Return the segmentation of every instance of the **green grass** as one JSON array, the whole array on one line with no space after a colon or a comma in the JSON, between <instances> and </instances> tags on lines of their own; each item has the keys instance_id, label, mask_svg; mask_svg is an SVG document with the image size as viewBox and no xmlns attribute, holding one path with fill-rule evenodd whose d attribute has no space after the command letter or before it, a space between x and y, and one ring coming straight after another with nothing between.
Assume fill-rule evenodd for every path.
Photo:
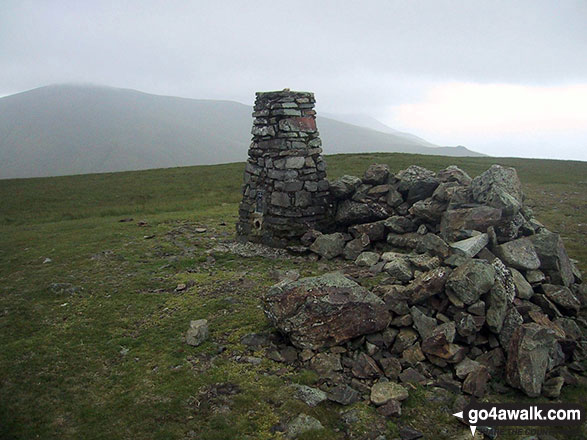
<instances>
[{"instance_id":1,"label":"green grass","mask_svg":"<svg viewBox=\"0 0 587 440\"><path fill-rule=\"evenodd\" d=\"M298 268L304 276L323 272L319 263L289 259L275 260L216 254L215 262L207 261L208 252L218 241L233 239L242 179L242 163L121 173L0 181L0 438L19 439L131 438L136 439L194 439L277 438L271 428L292 418L301 411L320 419L326 429L312 438L343 439L339 407L331 402L312 409L293 398L286 385L293 383L315 383L316 375L265 359L259 366L237 362L234 357L245 353L239 338L248 333L270 329L259 307L259 297L273 282L270 270ZM587 164L578 162L482 158L453 158L397 154L327 156L329 178L362 173L370 163L388 163L395 172L413 163L437 170L454 163L475 176L494 163L516 166L530 204L547 227L563 234L569 253L587 271L586 216ZM422 391L414 392L399 423L424 419L425 410L431 410L440 425L449 427L445 437L437 433L435 424L419 427L437 438L448 438L462 427L428 405ZM398 424L380 420L373 408L359 403L354 408L360 416L353 435L358 438L371 426L379 426L393 436ZM208 342L194 349L181 339L191 319L208 318L211 332ZM231 383L238 387L238 393L210 398L210 388L219 383ZM56 293L48 289L51 283L69 283L80 288L76 294ZM569 388L568 399L580 399L581 393ZM187 291L174 292L178 283L187 283ZM202 235L193 230L199 225L208 227ZM133 222L118 222L125 217L135 218Z\"/></svg>"}]
</instances>

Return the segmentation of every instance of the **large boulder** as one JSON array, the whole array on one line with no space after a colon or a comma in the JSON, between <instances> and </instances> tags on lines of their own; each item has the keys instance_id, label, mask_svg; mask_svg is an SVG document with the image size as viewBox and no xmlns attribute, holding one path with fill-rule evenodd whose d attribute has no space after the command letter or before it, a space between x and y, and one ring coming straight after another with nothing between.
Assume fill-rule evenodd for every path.
<instances>
[{"instance_id":1,"label":"large boulder","mask_svg":"<svg viewBox=\"0 0 587 440\"><path fill-rule=\"evenodd\" d=\"M541 264L540 269L546 272L550 275L553 282L562 284L568 287L573 283L574 279L572 266L560 235L546 230L544 230L539 233L530 237Z\"/></svg>"},{"instance_id":2,"label":"large boulder","mask_svg":"<svg viewBox=\"0 0 587 440\"><path fill-rule=\"evenodd\" d=\"M390 174L390 170L388 165L384 164L373 164L368 167L364 174L363 182L367 184L378 185L386 184Z\"/></svg>"},{"instance_id":3,"label":"large boulder","mask_svg":"<svg viewBox=\"0 0 587 440\"><path fill-rule=\"evenodd\" d=\"M209 332L208 321L205 319L198 319L190 322L190 326L186 334L186 343L193 346L198 346L204 342L208 338Z\"/></svg>"},{"instance_id":4,"label":"large boulder","mask_svg":"<svg viewBox=\"0 0 587 440\"><path fill-rule=\"evenodd\" d=\"M548 328L535 323L521 324L514 332L510 340L507 358L506 369L506 379L509 384L514 387L520 389L530 397L536 397L540 395L550 359L549 354L553 350L556 339L554 331Z\"/></svg>"},{"instance_id":5,"label":"large boulder","mask_svg":"<svg viewBox=\"0 0 587 440\"><path fill-rule=\"evenodd\" d=\"M512 216L518 213L522 207L524 196L521 183L514 168L494 165L489 169L472 180L471 189L473 197L478 203L496 208L501 209L506 216Z\"/></svg>"},{"instance_id":6,"label":"large boulder","mask_svg":"<svg viewBox=\"0 0 587 440\"><path fill-rule=\"evenodd\" d=\"M515 295L515 286L512 275L499 259L495 259L492 265L495 270L495 280L494 284L490 290L488 296L488 307L486 315L486 320L488 328L494 333L499 334L502 330L503 323L505 319L508 307L514 299Z\"/></svg>"},{"instance_id":7,"label":"large boulder","mask_svg":"<svg viewBox=\"0 0 587 440\"><path fill-rule=\"evenodd\" d=\"M510 241L500 245L496 246L493 250L496 255L507 264L517 269L526 270L534 270L539 268L541 263L532 242L527 238L521 238L516 240Z\"/></svg>"},{"instance_id":8,"label":"large boulder","mask_svg":"<svg viewBox=\"0 0 587 440\"><path fill-rule=\"evenodd\" d=\"M345 246L345 240L343 234L339 233L335 233L331 234L326 234L318 236L314 242L310 247L310 250L326 259L331 259L336 257L342 254Z\"/></svg>"},{"instance_id":9,"label":"large boulder","mask_svg":"<svg viewBox=\"0 0 587 440\"><path fill-rule=\"evenodd\" d=\"M350 197L354 192L361 184L361 179L355 176L345 175L341 177L330 183L330 191L331 195L337 199L344 199Z\"/></svg>"},{"instance_id":10,"label":"large boulder","mask_svg":"<svg viewBox=\"0 0 587 440\"><path fill-rule=\"evenodd\" d=\"M450 248L447 243L435 234L429 233L422 235L415 233L396 234L390 233L387 237L387 243L394 247L414 250L418 253L427 253L438 256L442 258L447 258L451 253Z\"/></svg>"},{"instance_id":11,"label":"large boulder","mask_svg":"<svg viewBox=\"0 0 587 440\"><path fill-rule=\"evenodd\" d=\"M562 286L547 284L543 284L542 289L547 298L568 314L577 315L581 307L581 302L569 288Z\"/></svg>"},{"instance_id":12,"label":"large boulder","mask_svg":"<svg viewBox=\"0 0 587 440\"><path fill-rule=\"evenodd\" d=\"M416 276L414 280L407 285L399 285L397 284L384 286L380 286L378 289L389 309L398 314L406 314L409 312L408 305L412 305L421 303L442 291L451 272L451 269L447 267L438 267L429 271L420 273Z\"/></svg>"},{"instance_id":13,"label":"large boulder","mask_svg":"<svg viewBox=\"0 0 587 440\"><path fill-rule=\"evenodd\" d=\"M486 232L489 227L497 225L502 220L502 213L501 209L488 206L474 206L472 207L465 207L457 209L449 209L442 214L440 226L441 235L445 240L450 241L459 240L463 231L474 231Z\"/></svg>"},{"instance_id":14,"label":"large boulder","mask_svg":"<svg viewBox=\"0 0 587 440\"><path fill-rule=\"evenodd\" d=\"M520 272L513 268L510 268L510 272L511 272L517 293L517 297L524 299L530 299L534 294L533 288L523 275Z\"/></svg>"},{"instance_id":15,"label":"large boulder","mask_svg":"<svg viewBox=\"0 0 587 440\"><path fill-rule=\"evenodd\" d=\"M382 381L374 384L371 389L370 400L377 406L383 405L391 400L403 401L409 397L408 390L398 383L387 381Z\"/></svg>"},{"instance_id":16,"label":"large boulder","mask_svg":"<svg viewBox=\"0 0 587 440\"><path fill-rule=\"evenodd\" d=\"M456 182L462 185L469 185L472 181L471 177L467 173L456 166L452 165L438 172L436 175L440 182Z\"/></svg>"},{"instance_id":17,"label":"large boulder","mask_svg":"<svg viewBox=\"0 0 587 440\"><path fill-rule=\"evenodd\" d=\"M336 212L335 219L336 223L344 225L349 225L365 223L383 219L389 217L389 213L384 206L374 203L364 203L351 200L345 200L339 204Z\"/></svg>"},{"instance_id":18,"label":"large boulder","mask_svg":"<svg viewBox=\"0 0 587 440\"><path fill-rule=\"evenodd\" d=\"M419 200L425 199L431 196L440 183L433 172L417 165L413 165L404 170L400 171L396 176L399 180L398 187L398 191L404 195L408 204L411 205Z\"/></svg>"},{"instance_id":19,"label":"large boulder","mask_svg":"<svg viewBox=\"0 0 587 440\"><path fill-rule=\"evenodd\" d=\"M495 278L495 270L492 265L482 260L475 260L471 259L454 270L448 278L446 285L447 290L459 300L466 305L470 305L476 302L480 297L491 289L494 284Z\"/></svg>"},{"instance_id":20,"label":"large boulder","mask_svg":"<svg viewBox=\"0 0 587 440\"><path fill-rule=\"evenodd\" d=\"M391 317L384 302L374 294L337 272L315 277L305 278L295 281L287 281L274 285L264 297L264 312L275 327L290 337L292 343L299 348L309 348L315 350L325 347L337 345L359 336L383 330L389 324Z\"/></svg>"},{"instance_id":21,"label":"large boulder","mask_svg":"<svg viewBox=\"0 0 587 440\"><path fill-rule=\"evenodd\" d=\"M448 203L440 201L430 196L429 198L415 202L409 210L410 214L417 218L421 219L426 222L433 224L439 223L443 212L446 210Z\"/></svg>"},{"instance_id":22,"label":"large boulder","mask_svg":"<svg viewBox=\"0 0 587 440\"><path fill-rule=\"evenodd\" d=\"M471 258L478 254L489 242L488 234L484 233L469 238L467 239L451 243L450 247L457 250L465 256Z\"/></svg>"}]
</instances>

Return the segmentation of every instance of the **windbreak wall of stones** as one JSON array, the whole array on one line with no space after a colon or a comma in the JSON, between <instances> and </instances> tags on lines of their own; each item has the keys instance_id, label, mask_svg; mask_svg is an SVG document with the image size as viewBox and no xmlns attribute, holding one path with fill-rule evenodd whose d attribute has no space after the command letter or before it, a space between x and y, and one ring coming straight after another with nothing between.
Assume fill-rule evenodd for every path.
<instances>
[{"instance_id":1,"label":"windbreak wall of stones","mask_svg":"<svg viewBox=\"0 0 587 440\"><path fill-rule=\"evenodd\" d=\"M328 207L328 182L326 178L325 164L321 156L322 149L313 108L315 101L313 93L286 91L257 92L253 116L252 139L244 176L243 197L239 210L239 221L237 225L237 237L242 241L251 241L273 246L284 246L301 235L309 229L325 227Z\"/></svg>"},{"instance_id":2,"label":"windbreak wall of stones","mask_svg":"<svg viewBox=\"0 0 587 440\"><path fill-rule=\"evenodd\" d=\"M336 272L277 284L264 295L264 310L268 318L300 352L292 363L315 370L321 377L321 389L328 392L330 400L346 404L359 398L369 399L385 414L400 414L399 398L389 397L399 388L389 382L403 382L407 391L412 384L430 385L482 398L488 390L507 393L504 382L532 397L543 395L557 400L564 384L586 384L587 324L585 317L587 286L580 271L567 254L560 236L539 222L527 204L515 169L494 165L474 179L453 165L437 172L413 165L392 175L387 164L370 165L363 177L344 176L329 183L335 206L335 233L309 231L300 240L311 258L329 260L341 257L355 263L343 266L344 273ZM387 403L381 397L381 388L392 386ZM341 394L355 398L341 400Z\"/></svg>"}]
</instances>

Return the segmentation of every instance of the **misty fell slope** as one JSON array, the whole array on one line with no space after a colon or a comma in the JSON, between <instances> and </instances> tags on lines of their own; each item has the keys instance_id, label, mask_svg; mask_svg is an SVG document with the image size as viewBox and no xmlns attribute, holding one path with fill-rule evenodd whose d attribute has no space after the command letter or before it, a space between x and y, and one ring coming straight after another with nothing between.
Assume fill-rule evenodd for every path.
<instances>
[{"instance_id":1,"label":"misty fell slope","mask_svg":"<svg viewBox=\"0 0 587 440\"><path fill-rule=\"evenodd\" d=\"M0 99L0 178L9 178L93 173L243 161L247 156L252 122L251 107L231 101L202 100L153 95L132 90L93 86L57 85L39 88ZM481 156L463 147L437 147L424 140L408 134L388 130L384 132L327 118L317 117L325 154L356 152L402 152L454 156Z\"/></svg>"}]
</instances>

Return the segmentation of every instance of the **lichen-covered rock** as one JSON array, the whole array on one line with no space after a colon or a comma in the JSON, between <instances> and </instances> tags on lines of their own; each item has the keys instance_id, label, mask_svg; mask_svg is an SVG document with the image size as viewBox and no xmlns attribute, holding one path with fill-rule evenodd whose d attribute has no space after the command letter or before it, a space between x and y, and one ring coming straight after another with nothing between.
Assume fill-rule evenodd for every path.
<instances>
[{"instance_id":1,"label":"lichen-covered rock","mask_svg":"<svg viewBox=\"0 0 587 440\"><path fill-rule=\"evenodd\" d=\"M557 306L545 295L537 293L531 297L531 302L535 304L551 319L555 319L563 316L563 315Z\"/></svg>"},{"instance_id":2,"label":"lichen-covered rock","mask_svg":"<svg viewBox=\"0 0 587 440\"><path fill-rule=\"evenodd\" d=\"M333 234L325 234L318 236L314 242L310 247L310 250L326 259L331 259L336 257L342 254L344 250L345 244L345 240L343 234L339 233L335 233Z\"/></svg>"},{"instance_id":3,"label":"lichen-covered rock","mask_svg":"<svg viewBox=\"0 0 587 440\"><path fill-rule=\"evenodd\" d=\"M342 199L350 197L354 192L362 183L361 179L355 176L345 175L330 183L330 192L333 197L337 199Z\"/></svg>"},{"instance_id":4,"label":"lichen-covered rock","mask_svg":"<svg viewBox=\"0 0 587 440\"><path fill-rule=\"evenodd\" d=\"M308 415L304 414L300 414L288 423L286 430L286 437L289 439L294 439L303 434L310 431L315 431L324 429L324 428L320 421Z\"/></svg>"},{"instance_id":5,"label":"lichen-covered rock","mask_svg":"<svg viewBox=\"0 0 587 440\"><path fill-rule=\"evenodd\" d=\"M342 370L342 366L340 356L341 354L324 352L316 354L311 360L310 363L310 367L319 374L324 377L330 377L334 372Z\"/></svg>"},{"instance_id":6,"label":"lichen-covered rock","mask_svg":"<svg viewBox=\"0 0 587 440\"><path fill-rule=\"evenodd\" d=\"M542 394L547 397L554 399L559 397L561 392L562 386L564 385L565 381L564 377L558 376L557 377L553 377L545 381L542 388Z\"/></svg>"},{"instance_id":7,"label":"lichen-covered rock","mask_svg":"<svg viewBox=\"0 0 587 440\"><path fill-rule=\"evenodd\" d=\"M387 194L386 198L386 202L389 206L394 207L401 205L404 201L402 194L398 192L395 188L392 187Z\"/></svg>"},{"instance_id":8,"label":"lichen-covered rock","mask_svg":"<svg viewBox=\"0 0 587 440\"><path fill-rule=\"evenodd\" d=\"M472 179L467 173L456 166L452 165L438 172L436 175L440 182L456 182L460 184L466 186L471 184Z\"/></svg>"},{"instance_id":9,"label":"lichen-covered rock","mask_svg":"<svg viewBox=\"0 0 587 440\"><path fill-rule=\"evenodd\" d=\"M533 296L534 292L530 284L519 271L511 267L510 270L516 290L516 297L523 299L529 299Z\"/></svg>"},{"instance_id":10,"label":"lichen-covered rock","mask_svg":"<svg viewBox=\"0 0 587 440\"><path fill-rule=\"evenodd\" d=\"M541 264L532 242L527 238L520 238L497 246L493 249L494 253L507 264L517 269L526 270L534 270L539 268Z\"/></svg>"},{"instance_id":11,"label":"lichen-covered rock","mask_svg":"<svg viewBox=\"0 0 587 440\"><path fill-rule=\"evenodd\" d=\"M413 282L410 283L405 291L408 301L410 305L418 304L431 297L441 292L445 285L451 273L451 269L446 267L439 267L417 275Z\"/></svg>"},{"instance_id":12,"label":"lichen-covered rock","mask_svg":"<svg viewBox=\"0 0 587 440\"><path fill-rule=\"evenodd\" d=\"M462 361L455 365L455 372L456 376L460 379L465 379L470 373L478 368L481 364L478 362L467 357L465 357Z\"/></svg>"},{"instance_id":13,"label":"lichen-covered rock","mask_svg":"<svg viewBox=\"0 0 587 440\"><path fill-rule=\"evenodd\" d=\"M520 314L515 307L509 307L502 322L502 326L500 331L498 335L498 338L502 347L507 350L512 336L515 331L523 322L523 318Z\"/></svg>"},{"instance_id":14,"label":"lichen-covered rock","mask_svg":"<svg viewBox=\"0 0 587 440\"><path fill-rule=\"evenodd\" d=\"M351 200L345 200L339 204L336 212L335 219L336 223L343 225L348 225L366 223L387 218L389 213L384 206L374 203L364 203Z\"/></svg>"},{"instance_id":15,"label":"lichen-covered rock","mask_svg":"<svg viewBox=\"0 0 587 440\"><path fill-rule=\"evenodd\" d=\"M488 328L494 333L499 334L503 324L509 304L513 301L515 294L515 287L511 274L499 259L495 259L492 265L495 270L495 280L488 295L488 306L486 318Z\"/></svg>"},{"instance_id":16,"label":"lichen-covered rock","mask_svg":"<svg viewBox=\"0 0 587 440\"><path fill-rule=\"evenodd\" d=\"M201 319L199 320L195 320L190 322L190 326L186 334L186 343L193 346L198 346L204 342L208 337L209 332L208 321L205 319Z\"/></svg>"},{"instance_id":17,"label":"lichen-covered rock","mask_svg":"<svg viewBox=\"0 0 587 440\"><path fill-rule=\"evenodd\" d=\"M514 168L497 165L493 165L490 169L473 179L471 185L472 195L477 202L485 205L500 209L508 216L513 216L521 209L524 198L521 183Z\"/></svg>"},{"instance_id":18,"label":"lichen-covered rock","mask_svg":"<svg viewBox=\"0 0 587 440\"><path fill-rule=\"evenodd\" d=\"M292 282L287 281L274 285L264 297L264 309L265 313L274 326L289 336L293 344L300 348L317 349L337 345L359 336L383 330L389 324L391 317L384 302L374 294L339 273L335 272L316 277L305 278Z\"/></svg>"},{"instance_id":19,"label":"lichen-covered rock","mask_svg":"<svg viewBox=\"0 0 587 440\"><path fill-rule=\"evenodd\" d=\"M568 313L573 315L577 315L581 307L581 303L579 300L569 288L562 286L547 284L543 284L542 289L547 297L560 308L561 308Z\"/></svg>"},{"instance_id":20,"label":"lichen-covered rock","mask_svg":"<svg viewBox=\"0 0 587 440\"><path fill-rule=\"evenodd\" d=\"M366 267L370 267L378 263L380 256L378 253L374 252L363 252L356 258L355 263L357 266Z\"/></svg>"},{"instance_id":21,"label":"lichen-covered rock","mask_svg":"<svg viewBox=\"0 0 587 440\"><path fill-rule=\"evenodd\" d=\"M542 283L546 280L546 276L545 275L542 271L538 270L528 270L530 271L526 271L525 277L528 282L532 285L536 285Z\"/></svg>"},{"instance_id":22,"label":"lichen-covered rock","mask_svg":"<svg viewBox=\"0 0 587 440\"><path fill-rule=\"evenodd\" d=\"M520 389L530 397L536 397L540 395L549 363L549 355L553 348L556 340L554 331L534 323L528 323L520 326L515 330L511 338L507 356L506 371L506 379L509 384L514 387Z\"/></svg>"},{"instance_id":23,"label":"lichen-covered rock","mask_svg":"<svg viewBox=\"0 0 587 440\"><path fill-rule=\"evenodd\" d=\"M464 338L469 342L474 341L474 337L480 329L482 325L485 321L484 317L476 316L471 315L471 314L459 311L460 312L455 313L454 320L456 327L457 333ZM481 325L478 325L477 321L479 318L481 322Z\"/></svg>"},{"instance_id":24,"label":"lichen-covered rock","mask_svg":"<svg viewBox=\"0 0 587 440\"><path fill-rule=\"evenodd\" d=\"M396 313L408 313L407 304L413 305L421 303L442 291L451 272L451 269L446 267L439 267L429 271L418 274L413 281L406 286L389 286L383 289L388 293L384 293L383 297L388 307ZM401 307L405 303L405 311L395 306Z\"/></svg>"},{"instance_id":25,"label":"lichen-covered rock","mask_svg":"<svg viewBox=\"0 0 587 440\"><path fill-rule=\"evenodd\" d=\"M397 417L401 416L401 403L396 400L391 400L377 408L378 413L385 417Z\"/></svg>"},{"instance_id":26,"label":"lichen-covered rock","mask_svg":"<svg viewBox=\"0 0 587 440\"><path fill-rule=\"evenodd\" d=\"M533 236L529 237L532 242L540 260L540 269L549 273L554 282L559 283L568 287L573 283L574 277L571 263L561 238L558 234L543 229L543 231Z\"/></svg>"},{"instance_id":27,"label":"lichen-covered rock","mask_svg":"<svg viewBox=\"0 0 587 440\"><path fill-rule=\"evenodd\" d=\"M310 387L305 385L297 384L293 384L295 397L301 400L309 406L314 407L327 399L327 394L323 391L317 388Z\"/></svg>"},{"instance_id":28,"label":"lichen-covered rock","mask_svg":"<svg viewBox=\"0 0 587 440\"><path fill-rule=\"evenodd\" d=\"M439 223L442 215L447 207L447 203L440 201L431 197L422 200L416 201L409 210L409 213L413 215L415 218L420 219L426 222L433 224Z\"/></svg>"},{"instance_id":29,"label":"lichen-covered rock","mask_svg":"<svg viewBox=\"0 0 587 440\"><path fill-rule=\"evenodd\" d=\"M500 242L508 242L513 240L519 236L519 232L522 227L526 222L526 221L522 214L519 212L512 217L508 217L504 215L504 219L499 224L495 226L496 235Z\"/></svg>"},{"instance_id":30,"label":"lichen-covered rock","mask_svg":"<svg viewBox=\"0 0 587 440\"><path fill-rule=\"evenodd\" d=\"M384 269L390 276L392 279L403 282L407 282L413 279L413 271L411 267L407 258L395 258L385 264Z\"/></svg>"},{"instance_id":31,"label":"lichen-covered rock","mask_svg":"<svg viewBox=\"0 0 587 440\"><path fill-rule=\"evenodd\" d=\"M377 406L383 405L391 400L401 401L407 399L409 396L408 390L398 383L386 381L381 381L374 384L371 389L370 400Z\"/></svg>"},{"instance_id":32,"label":"lichen-covered rock","mask_svg":"<svg viewBox=\"0 0 587 440\"><path fill-rule=\"evenodd\" d=\"M423 235L415 233L398 234L390 233L387 237L387 243L395 247L414 250L418 253L428 253L443 258L447 258L451 253L450 248L446 242L436 235L431 233Z\"/></svg>"},{"instance_id":33,"label":"lichen-covered rock","mask_svg":"<svg viewBox=\"0 0 587 440\"><path fill-rule=\"evenodd\" d=\"M435 173L420 166L413 165L404 170L400 171L395 177L399 180L398 187L398 191L404 195L409 206L417 201L425 199L431 196L440 182L436 177Z\"/></svg>"},{"instance_id":34,"label":"lichen-covered rock","mask_svg":"<svg viewBox=\"0 0 587 440\"><path fill-rule=\"evenodd\" d=\"M390 350L392 354L397 354L402 353L405 349L409 347L416 342L418 338L418 334L413 329L408 327L403 327L399 332L395 339L394 344Z\"/></svg>"},{"instance_id":35,"label":"lichen-covered rock","mask_svg":"<svg viewBox=\"0 0 587 440\"><path fill-rule=\"evenodd\" d=\"M446 287L461 301L466 305L470 305L474 303L484 294L490 290L494 283L495 279L495 270L491 264L481 260L471 260L466 263L461 265L454 270L449 277L446 283Z\"/></svg>"},{"instance_id":36,"label":"lichen-covered rock","mask_svg":"<svg viewBox=\"0 0 587 440\"><path fill-rule=\"evenodd\" d=\"M365 183L375 185L379 185L387 183L390 173L389 166L385 164L373 164L368 167L364 174L363 181Z\"/></svg>"}]
</instances>

